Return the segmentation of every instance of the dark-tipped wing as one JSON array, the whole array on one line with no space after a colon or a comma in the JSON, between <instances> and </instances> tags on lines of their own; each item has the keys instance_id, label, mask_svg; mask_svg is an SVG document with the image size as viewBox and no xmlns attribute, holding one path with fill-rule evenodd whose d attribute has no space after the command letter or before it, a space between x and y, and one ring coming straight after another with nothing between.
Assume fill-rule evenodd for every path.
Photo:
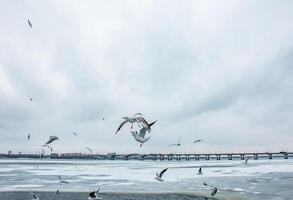
<instances>
[{"instance_id":1,"label":"dark-tipped wing","mask_svg":"<svg viewBox=\"0 0 293 200\"><path fill-rule=\"evenodd\" d=\"M96 192L97 193L100 191L101 187L99 187Z\"/></svg>"},{"instance_id":2,"label":"dark-tipped wing","mask_svg":"<svg viewBox=\"0 0 293 200\"><path fill-rule=\"evenodd\" d=\"M28 22L28 23L31 28L32 28L32 25L29 19Z\"/></svg>"},{"instance_id":3,"label":"dark-tipped wing","mask_svg":"<svg viewBox=\"0 0 293 200\"><path fill-rule=\"evenodd\" d=\"M122 122L119 126L115 134L117 134L120 129L122 128L125 123L127 123L127 120L126 120Z\"/></svg>"},{"instance_id":4,"label":"dark-tipped wing","mask_svg":"<svg viewBox=\"0 0 293 200\"><path fill-rule=\"evenodd\" d=\"M34 192L29 191L32 195L34 198L34 199L39 200L39 197L33 193Z\"/></svg>"},{"instance_id":5,"label":"dark-tipped wing","mask_svg":"<svg viewBox=\"0 0 293 200\"><path fill-rule=\"evenodd\" d=\"M156 119L155 121L149 124L149 128L150 127L156 123L157 121Z\"/></svg>"},{"instance_id":6,"label":"dark-tipped wing","mask_svg":"<svg viewBox=\"0 0 293 200\"><path fill-rule=\"evenodd\" d=\"M169 168L166 168L164 169L160 172L159 177L161 178L163 175L168 169Z\"/></svg>"},{"instance_id":7,"label":"dark-tipped wing","mask_svg":"<svg viewBox=\"0 0 293 200\"><path fill-rule=\"evenodd\" d=\"M94 191L90 193L89 192L89 197L92 198L96 198L96 192Z\"/></svg>"}]
</instances>

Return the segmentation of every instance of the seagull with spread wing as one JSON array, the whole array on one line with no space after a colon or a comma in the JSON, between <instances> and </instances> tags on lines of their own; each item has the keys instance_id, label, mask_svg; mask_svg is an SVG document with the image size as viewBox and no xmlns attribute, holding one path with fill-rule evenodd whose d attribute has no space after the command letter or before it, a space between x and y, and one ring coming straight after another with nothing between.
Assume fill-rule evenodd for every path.
<instances>
[{"instance_id":1,"label":"seagull with spread wing","mask_svg":"<svg viewBox=\"0 0 293 200\"><path fill-rule=\"evenodd\" d=\"M195 140L194 143L197 143L202 141L204 140L198 139L200 140Z\"/></svg>"},{"instance_id":2,"label":"seagull with spread wing","mask_svg":"<svg viewBox=\"0 0 293 200\"><path fill-rule=\"evenodd\" d=\"M89 197L87 198L91 200L94 199L102 199L102 198L97 196L97 195L99 192L101 188L101 185L98 189L90 193L89 192Z\"/></svg>"},{"instance_id":3,"label":"seagull with spread wing","mask_svg":"<svg viewBox=\"0 0 293 200\"><path fill-rule=\"evenodd\" d=\"M214 186L210 185L206 183L204 183L204 186L207 186L211 188L212 189L211 196L215 196L218 191L218 190L219 189Z\"/></svg>"},{"instance_id":4,"label":"seagull with spread wing","mask_svg":"<svg viewBox=\"0 0 293 200\"><path fill-rule=\"evenodd\" d=\"M163 181L164 181L162 178L163 174L169 169L167 168L163 169L160 173L161 174L156 173L156 175L155 179L162 182Z\"/></svg>"},{"instance_id":5,"label":"seagull with spread wing","mask_svg":"<svg viewBox=\"0 0 293 200\"><path fill-rule=\"evenodd\" d=\"M59 180L60 184L69 184L69 182L64 180L63 181L60 175L58 175Z\"/></svg>"},{"instance_id":6,"label":"seagull with spread wing","mask_svg":"<svg viewBox=\"0 0 293 200\"><path fill-rule=\"evenodd\" d=\"M88 148L90 147L85 147L86 150L87 148L88 152L89 150L92 155L92 149Z\"/></svg>"},{"instance_id":7,"label":"seagull with spread wing","mask_svg":"<svg viewBox=\"0 0 293 200\"><path fill-rule=\"evenodd\" d=\"M147 142L151 137L147 137L145 138L146 133L147 129L147 128L144 127L140 129L139 133L139 135L137 131L133 132L132 130L131 132L134 138L137 142L141 143L140 146L141 148L143 144L143 143ZM155 121L151 123L150 126L150 127L157 122Z\"/></svg>"},{"instance_id":8,"label":"seagull with spread wing","mask_svg":"<svg viewBox=\"0 0 293 200\"><path fill-rule=\"evenodd\" d=\"M181 138L179 138L178 141L178 143L168 145L171 146L181 146Z\"/></svg>"}]
</instances>

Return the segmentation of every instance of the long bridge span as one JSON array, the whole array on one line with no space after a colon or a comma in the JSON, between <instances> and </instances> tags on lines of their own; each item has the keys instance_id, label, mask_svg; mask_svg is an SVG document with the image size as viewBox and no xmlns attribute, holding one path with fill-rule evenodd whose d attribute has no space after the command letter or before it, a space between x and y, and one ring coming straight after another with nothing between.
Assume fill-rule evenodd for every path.
<instances>
[{"instance_id":1,"label":"long bridge span","mask_svg":"<svg viewBox=\"0 0 293 200\"><path fill-rule=\"evenodd\" d=\"M264 152L260 153L253 152L221 153L174 153L160 154L162 153L156 154L140 154L136 153L128 154L118 154L114 153L102 154L92 154L70 153L62 153L60 154L56 153L52 153L49 155L25 154L0 154L0 158L32 158L65 159L80 159L103 160L155 160L153 161L159 160L163 161L164 160L170 160L168 161L177 160L177 161L184 160L188 161L193 160L197 161L202 160L239 160L252 159L256 160L261 159L270 159L279 158L288 159L293 158L293 152L287 152L283 151L281 152Z\"/></svg>"}]
</instances>

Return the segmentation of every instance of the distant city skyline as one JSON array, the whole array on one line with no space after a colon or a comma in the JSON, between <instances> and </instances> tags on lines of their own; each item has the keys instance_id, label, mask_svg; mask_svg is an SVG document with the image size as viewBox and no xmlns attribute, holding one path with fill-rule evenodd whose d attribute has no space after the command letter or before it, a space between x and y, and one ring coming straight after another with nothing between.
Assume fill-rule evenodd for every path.
<instances>
[{"instance_id":1,"label":"distant city skyline","mask_svg":"<svg viewBox=\"0 0 293 200\"><path fill-rule=\"evenodd\" d=\"M236 151L270 151L293 150L293 70L292 66L293 62L293 1L184 1L125 1L113 2L89 1L85 2L57 1L0 1L1 18L0 46L0 152L6 153L10 150L14 152L33 153L38 152L51 135L56 135L61 139L54 142L52 147L56 153L77 152L87 152L86 147L90 147L94 153L105 153L110 152L125 153L129 152L146 153ZM142 113L149 122L159 120L152 126L151 139L140 148L130 133L130 125L126 124L116 136L115 132L124 116L131 116L138 112ZM181 138L181 146L167 146L176 142ZM194 144L195 139L205 140Z\"/></svg>"}]
</instances>

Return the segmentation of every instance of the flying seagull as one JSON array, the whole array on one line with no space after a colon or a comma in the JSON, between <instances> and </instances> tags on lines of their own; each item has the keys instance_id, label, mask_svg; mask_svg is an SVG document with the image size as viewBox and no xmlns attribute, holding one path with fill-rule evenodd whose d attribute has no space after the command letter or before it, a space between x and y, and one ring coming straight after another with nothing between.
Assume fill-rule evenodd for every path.
<instances>
[{"instance_id":1,"label":"flying seagull","mask_svg":"<svg viewBox=\"0 0 293 200\"><path fill-rule=\"evenodd\" d=\"M178 141L179 142L175 144L171 144L168 146L181 146L181 138L179 138Z\"/></svg>"},{"instance_id":2,"label":"flying seagull","mask_svg":"<svg viewBox=\"0 0 293 200\"><path fill-rule=\"evenodd\" d=\"M30 20L28 20L28 24L32 29L32 22L31 24Z\"/></svg>"},{"instance_id":3,"label":"flying seagull","mask_svg":"<svg viewBox=\"0 0 293 200\"><path fill-rule=\"evenodd\" d=\"M145 138L146 133L147 129L148 128L142 127L144 128L141 128L139 133L139 135L137 131L133 132L132 130L131 132L133 136L137 142L141 143L140 146L141 148L143 144L143 143L147 142L151 137L149 137ZM150 127L157 122L155 121L151 123L150 126Z\"/></svg>"},{"instance_id":4,"label":"flying seagull","mask_svg":"<svg viewBox=\"0 0 293 200\"><path fill-rule=\"evenodd\" d=\"M86 149L90 151L91 155L92 153L92 149L88 148L90 147L85 147Z\"/></svg>"},{"instance_id":5,"label":"flying seagull","mask_svg":"<svg viewBox=\"0 0 293 200\"><path fill-rule=\"evenodd\" d=\"M33 193L34 192L29 191L32 195L34 199L35 200L39 200L39 197Z\"/></svg>"},{"instance_id":6,"label":"flying seagull","mask_svg":"<svg viewBox=\"0 0 293 200\"><path fill-rule=\"evenodd\" d=\"M30 141L30 137L31 137L29 133L27 136L28 141L29 139Z\"/></svg>"},{"instance_id":7,"label":"flying seagull","mask_svg":"<svg viewBox=\"0 0 293 200\"><path fill-rule=\"evenodd\" d=\"M102 119L103 120L105 120L104 116Z\"/></svg>"},{"instance_id":8,"label":"flying seagull","mask_svg":"<svg viewBox=\"0 0 293 200\"><path fill-rule=\"evenodd\" d=\"M248 164L248 162L249 158L246 158L244 164Z\"/></svg>"},{"instance_id":9,"label":"flying seagull","mask_svg":"<svg viewBox=\"0 0 293 200\"><path fill-rule=\"evenodd\" d=\"M90 193L89 194L88 200L89 199L102 199L102 198L97 196L97 195L99 192L101 188L100 186L98 189Z\"/></svg>"},{"instance_id":10,"label":"flying seagull","mask_svg":"<svg viewBox=\"0 0 293 200\"><path fill-rule=\"evenodd\" d=\"M195 140L194 143L197 143L202 141L204 140L198 139L200 140Z\"/></svg>"},{"instance_id":11,"label":"flying seagull","mask_svg":"<svg viewBox=\"0 0 293 200\"><path fill-rule=\"evenodd\" d=\"M73 135L77 136L77 133L73 131L72 132Z\"/></svg>"},{"instance_id":12,"label":"flying seagull","mask_svg":"<svg viewBox=\"0 0 293 200\"><path fill-rule=\"evenodd\" d=\"M198 172L197 175L203 175L202 170L202 168L200 167Z\"/></svg>"},{"instance_id":13,"label":"flying seagull","mask_svg":"<svg viewBox=\"0 0 293 200\"><path fill-rule=\"evenodd\" d=\"M59 180L60 184L69 184L69 182L62 180L60 175L58 175Z\"/></svg>"},{"instance_id":14,"label":"flying seagull","mask_svg":"<svg viewBox=\"0 0 293 200\"><path fill-rule=\"evenodd\" d=\"M207 184L205 183L204 182L204 186L208 186L212 188L213 192L212 190L211 196L215 196L218 190L219 189L215 187Z\"/></svg>"},{"instance_id":15,"label":"flying seagull","mask_svg":"<svg viewBox=\"0 0 293 200\"><path fill-rule=\"evenodd\" d=\"M53 150L51 146L47 145L45 145L46 147L50 149L51 152L53 152Z\"/></svg>"},{"instance_id":16,"label":"flying seagull","mask_svg":"<svg viewBox=\"0 0 293 200\"><path fill-rule=\"evenodd\" d=\"M49 139L43 146L46 146L56 140L58 140L60 139L56 136L50 136Z\"/></svg>"},{"instance_id":17,"label":"flying seagull","mask_svg":"<svg viewBox=\"0 0 293 200\"><path fill-rule=\"evenodd\" d=\"M167 168L163 169L160 173L161 174L156 173L156 175L155 179L159 181L164 181L162 178L163 174L169 169Z\"/></svg>"},{"instance_id":18,"label":"flying seagull","mask_svg":"<svg viewBox=\"0 0 293 200\"><path fill-rule=\"evenodd\" d=\"M32 97L31 99L30 97L30 101L33 101Z\"/></svg>"},{"instance_id":19,"label":"flying seagull","mask_svg":"<svg viewBox=\"0 0 293 200\"><path fill-rule=\"evenodd\" d=\"M119 126L115 134L119 133L118 132L123 126L125 124L128 122L131 123L131 130L133 127L133 123L137 122L137 118L135 117L123 117L121 118L125 120L119 125ZM138 124L139 126L139 123Z\"/></svg>"}]
</instances>

